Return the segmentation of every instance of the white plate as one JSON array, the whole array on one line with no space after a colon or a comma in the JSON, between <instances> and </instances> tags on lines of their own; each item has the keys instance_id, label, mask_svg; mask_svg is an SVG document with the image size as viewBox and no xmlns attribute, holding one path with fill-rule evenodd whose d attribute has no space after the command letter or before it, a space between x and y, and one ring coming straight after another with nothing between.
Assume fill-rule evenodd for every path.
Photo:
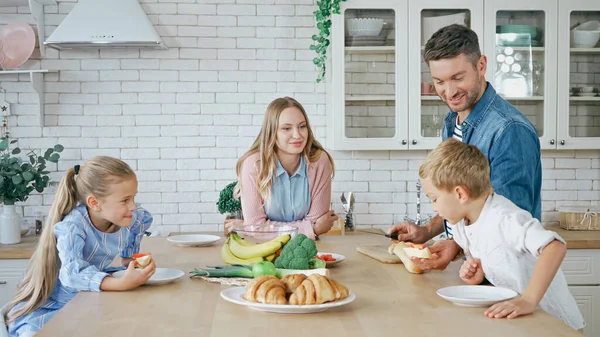
<instances>
[{"instance_id":1,"label":"white plate","mask_svg":"<svg viewBox=\"0 0 600 337\"><path fill-rule=\"evenodd\" d=\"M243 297L245 291L245 287L235 287L221 291L221 297L225 300L240 305L247 306L252 309L260 311L279 313L312 313L324 311L330 308L346 305L354 301L356 297L353 293L350 293L348 297L343 300L314 305L292 305L286 304L282 305L272 304L264 304L245 300Z\"/></svg>"},{"instance_id":2,"label":"white plate","mask_svg":"<svg viewBox=\"0 0 600 337\"><path fill-rule=\"evenodd\" d=\"M179 246L188 247L209 246L215 243L221 239L219 236L212 235L194 234L187 235L181 235L171 236L167 237L167 240L176 244Z\"/></svg>"},{"instance_id":3,"label":"white plate","mask_svg":"<svg viewBox=\"0 0 600 337\"><path fill-rule=\"evenodd\" d=\"M155 273L151 276L149 280L144 283L146 285L160 285L169 283L178 279L186 274L182 271L177 269L161 268L156 268ZM125 270L121 270L116 272L111 275L117 278L121 277L125 274Z\"/></svg>"},{"instance_id":4,"label":"white plate","mask_svg":"<svg viewBox=\"0 0 600 337\"><path fill-rule=\"evenodd\" d=\"M463 286L453 286L439 289L437 293L439 296L457 305L477 307L485 306L489 306L493 304L511 299L519 295L517 293L510 289L500 287L488 286L477 286L465 285Z\"/></svg>"},{"instance_id":5,"label":"white plate","mask_svg":"<svg viewBox=\"0 0 600 337\"><path fill-rule=\"evenodd\" d=\"M317 255L327 254L331 254L334 259L335 257L336 261L332 261L326 262L326 266L329 267L336 265L341 262L345 260L345 256L344 256L340 254L331 253L323 252L318 252Z\"/></svg>"}]
</instances>

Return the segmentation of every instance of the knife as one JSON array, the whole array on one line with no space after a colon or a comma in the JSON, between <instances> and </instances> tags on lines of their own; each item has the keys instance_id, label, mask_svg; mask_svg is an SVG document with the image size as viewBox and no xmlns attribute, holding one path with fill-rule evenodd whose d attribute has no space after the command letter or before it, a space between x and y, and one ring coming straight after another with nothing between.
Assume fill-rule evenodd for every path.
<instances>
[{"instance_id":1,"label":"knife","mask_svg":"<svg viewBox=\"0 0 600 337\"><path fill-rule=\"evenodd\" d=\"M398 234L390 234L386 233L379 231L381 232L374 232L366 230L363 230L359 229L358 231L371 234L378 235L382 235L386 237L390 238L394 240L398 240Z\"/></svg>"}]
</instances>

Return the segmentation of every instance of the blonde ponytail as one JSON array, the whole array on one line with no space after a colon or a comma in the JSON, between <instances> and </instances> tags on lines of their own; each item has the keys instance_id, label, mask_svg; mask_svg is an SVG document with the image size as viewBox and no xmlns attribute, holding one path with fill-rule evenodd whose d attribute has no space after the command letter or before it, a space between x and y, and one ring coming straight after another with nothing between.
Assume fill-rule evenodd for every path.
<instances>
[{"instance_id":1,"label":"blonde ponytail","mask_svg":"<svg viewBox=\"0 0 600 337\"><path fill-rule=\"evenodd\" d=\"M21 283L17 292L6 308L7 317L6 321L9 323L22 316L32 312L41 306L51 295L55 285L60 267L60 261L58 255L56 240L54 233L53 226L57 223L61 221L62 217L70 212L75 208L77 201L75 182L75 173L73 168L69 168L59 185L39 242L28 266L24 280ZM20 302L24 302L26 304L9 314L8 314L12 308Z\"/></svg>"}]
</instances>

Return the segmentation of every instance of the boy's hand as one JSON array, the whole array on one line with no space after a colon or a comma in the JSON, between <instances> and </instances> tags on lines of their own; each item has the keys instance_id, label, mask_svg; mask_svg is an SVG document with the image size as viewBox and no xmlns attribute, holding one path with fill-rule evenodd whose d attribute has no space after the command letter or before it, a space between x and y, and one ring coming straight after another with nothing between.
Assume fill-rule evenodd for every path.
<instances>
[{"instance_id":1,"label":"boy's hand","mask_svg":"<svg viewBox=\"0 0 600 337\"><path fill-rule=\"evenodd\" d=\"M536 308L536 304L521 297L521 298L511 300L495 304L487 310L485 311L485 315L490 318L502 318L506 317L510 319L525 315L532 314Z\"/></svg>"},{"instance_id":2,"label":"boy's hand","mask_svg":"<svg viewBox=\"0 0 600 337\"><path fill-rule=\"evenodd\" d=\"M468 284L471 285L476 285L481 284L484 278L484 274L480 259L467 259L463 264L460 269L459 274L460 278Z\"/></svg>"}]
</instances>

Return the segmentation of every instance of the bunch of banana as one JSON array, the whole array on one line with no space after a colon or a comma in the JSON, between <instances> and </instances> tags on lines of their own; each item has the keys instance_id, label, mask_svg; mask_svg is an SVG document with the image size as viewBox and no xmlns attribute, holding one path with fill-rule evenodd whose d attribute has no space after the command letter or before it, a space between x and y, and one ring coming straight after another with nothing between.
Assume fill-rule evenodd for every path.
<instances>
[{"instance_id":1,"label":"bunch of banana","mask_svg":"<svg viewBox=\"0 0 600 337\"><path fill-rule=\"evenodd\" d=\"M288 234L282 235L270 241L258 244L254 244L245 240L236 233L231 233L228 237L222 248L221 254L223 261L227 264L232 264L253 265L262 261L274 261L276 256L276 252L280 249L290 240L291 236Z\"/></svg>"}]
</instances>

